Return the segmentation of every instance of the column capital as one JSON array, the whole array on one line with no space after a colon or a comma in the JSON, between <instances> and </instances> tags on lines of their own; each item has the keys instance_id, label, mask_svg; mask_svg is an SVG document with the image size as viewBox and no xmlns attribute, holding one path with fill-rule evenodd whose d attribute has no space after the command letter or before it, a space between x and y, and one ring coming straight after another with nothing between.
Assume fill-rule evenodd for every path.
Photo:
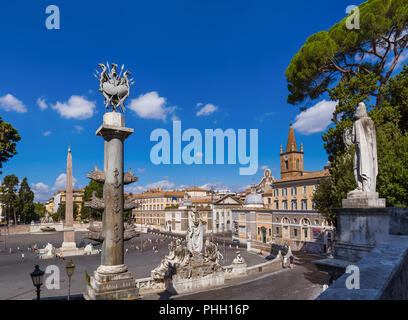
<instances>
[{"instance_id":1,"label":"column capital","mask_svg":"<svg viewBox=\"0 0 408 320\"><path fill-rule=\"evenodd\" d=\"M96 135L98 135L104 138L104 140L109 140L112 138L118 138L122 140L123 141L128 137L134 132L134 129L130 128L108 125L104 123L100 126L96 132Z\"/></svg>"}]
</instances>

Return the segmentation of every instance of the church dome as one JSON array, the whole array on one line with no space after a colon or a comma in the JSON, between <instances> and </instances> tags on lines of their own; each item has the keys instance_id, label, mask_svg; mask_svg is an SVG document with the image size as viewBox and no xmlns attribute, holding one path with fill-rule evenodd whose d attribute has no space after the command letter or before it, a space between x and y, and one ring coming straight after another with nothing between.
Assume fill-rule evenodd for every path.
<instances>
[{"instance_id":1,"label":"church dome","mask_svg":"<svg viewBox=\"0 0 408 320\"><path fill-rule=\"evenodd\" d=\"M265 206L264 205L262 198L262 195L256 192L256 188L253 186L251 189L251 193L246 196L245 201L244 203L245 207L257 207L261 208Z\"/></svg>"}]
</instances>

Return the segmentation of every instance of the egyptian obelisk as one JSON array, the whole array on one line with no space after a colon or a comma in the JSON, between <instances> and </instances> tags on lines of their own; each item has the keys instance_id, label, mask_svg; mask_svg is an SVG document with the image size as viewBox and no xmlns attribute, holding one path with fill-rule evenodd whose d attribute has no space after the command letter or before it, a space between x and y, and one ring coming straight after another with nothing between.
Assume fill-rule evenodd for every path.
<instances>
[{"instance_id":1,"label":"egyptian obelisk","mask_svg":"<svg viewBox=\"0 0 408 320\"><path fill-rule=\"evenodd\" d=\"M64 241L61 248L63 251L68 250L76 249L75 237L73 225L73 202L72 179L72 159L71 150L69 146L68 150L67 161L66 185L66 207L65 211L64 234Z\"/></svg>"}]
</instances>

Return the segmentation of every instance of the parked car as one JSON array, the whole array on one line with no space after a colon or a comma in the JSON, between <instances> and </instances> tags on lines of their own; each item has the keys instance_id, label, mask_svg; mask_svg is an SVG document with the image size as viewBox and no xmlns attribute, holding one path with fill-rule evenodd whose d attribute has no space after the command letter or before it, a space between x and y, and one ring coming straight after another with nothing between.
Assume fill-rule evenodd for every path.
<instances>
[{"instance_id":1,"label":"parked car","mask_svg":"<svg viewBox=\"0 0 408 320\"><path fill-rule=\"evenodd\" d=\"M240 244L239 239L234 239L231 241L235 244L239 244L239 242Z\"/></svg>"},{"instance_id":2,"label":"parked car","mask_svg":"<svg viewBox=\"0 0 408 320\"><path fill-rule=\"evenodd\" d=\"M264 258L267 260L272 260L276 258L276 255L272 254L270 254Z\"/></svg>"}]
</instances>

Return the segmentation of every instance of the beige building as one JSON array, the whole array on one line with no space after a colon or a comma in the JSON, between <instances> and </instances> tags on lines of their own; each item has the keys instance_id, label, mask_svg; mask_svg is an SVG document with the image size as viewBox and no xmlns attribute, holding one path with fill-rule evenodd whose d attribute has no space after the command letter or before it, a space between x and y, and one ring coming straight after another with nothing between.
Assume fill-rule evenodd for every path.
<instances>
[{"instance_id":1,"label":"beige building","mask_svg":"<svg viewBox=\"0 0 408 320\"><path fill-rule=\"evenodd\" d=\"M311 252L325 252L332 244L334 228L314 209L313 195L320 180L329 178L328 167L320 171L308 172L303 169L303 145L298 152L293 127L290 126L287 145L284 153L281 145L281 180L275 180L271 175L270 170L265 170L264 178L258 185L253 187L246 200L243 209L233 210L233 237L243 242L251 241L254 245L263 245L266 249L268 244L286 244L291 246L293 250L303 250Z\"/></svg>"},{"instance_id":2,"label":"beige building","mask_svg":"<svg viewBox=\"0 0 408 320\"><path fill-rule=\"evenodd\" d=\"M58 190L51 198L44 203L46 210L49 214L55 214L58 210L59 206L66 203L66 191L64 190ZM85 187L81 189L73 189L73 201L74 205L76 205L78 209L78 212L77 219L80 219L80 214L82 206Z\"/></svg>"},{"instance_id":3,"label":"beige building","mask_svg":"<svg viewBox=\"0 0 408 320\"><path fill-rule=\"evenodd\" d=\"M160 188L147 190L145 193L131 195L139 206L131 211L137 227L146 227L163 230L166 230L165 217L165 209L178 208L178 206L181 202L184 196L184 192L180 191L164 191Z\"/></svg>"}]
</instances>

